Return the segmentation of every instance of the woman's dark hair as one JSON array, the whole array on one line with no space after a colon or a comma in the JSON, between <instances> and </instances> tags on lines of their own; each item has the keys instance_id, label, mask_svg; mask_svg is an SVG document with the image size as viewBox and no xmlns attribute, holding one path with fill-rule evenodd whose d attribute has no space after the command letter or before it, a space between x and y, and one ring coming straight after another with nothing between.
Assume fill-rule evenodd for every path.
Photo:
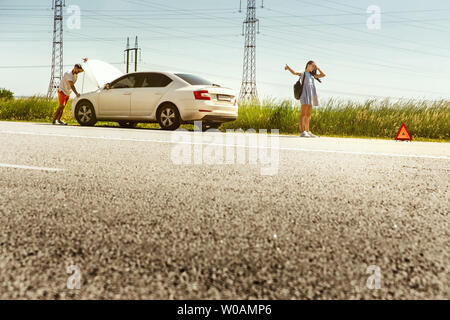
<instances>
[{"instance_id":1,"label":"woman's dark hair","mask_svg":"<svg viewBox=\"0 0 450 320\"><path fill-rule=\"evenodd\" d=\"M310 73L314 78L317 74L317 69L316 68ZM306 72L306 70L310 64L314 63L315 62L311 60L309 61L308 61L306 65L305 70ZM321 83L321 80L320 79L316 79L317 81Z\"/></svg>"},{"instance_id":2,"label":"woman's dark hair","mask_svg":"<svg viewBox=\"0 0 450 320\"><path fill-rule=\"evenodd\" d=\"M305 71L307 69L310 64L314 63L315 62L311 60L309 61L308 61L305 67Z\"/></svg>"}]
</instances>

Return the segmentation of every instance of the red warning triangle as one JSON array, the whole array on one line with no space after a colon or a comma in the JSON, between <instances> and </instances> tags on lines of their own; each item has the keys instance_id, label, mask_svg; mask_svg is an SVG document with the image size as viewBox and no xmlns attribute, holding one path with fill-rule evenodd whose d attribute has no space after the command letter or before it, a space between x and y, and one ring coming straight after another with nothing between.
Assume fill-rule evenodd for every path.
<instances>
[{"instance_id":1,"label":"red warning triangle","mask_svg":"<svg viewBox=\"0 0 450 320\"><path fill-rule=\"evenodd\" d=\"M409 132L405 124L406 123L402 123L402 124L396 136L395 140L410 141L412 141L412 137Z\"/></svg>"}]
</instances>

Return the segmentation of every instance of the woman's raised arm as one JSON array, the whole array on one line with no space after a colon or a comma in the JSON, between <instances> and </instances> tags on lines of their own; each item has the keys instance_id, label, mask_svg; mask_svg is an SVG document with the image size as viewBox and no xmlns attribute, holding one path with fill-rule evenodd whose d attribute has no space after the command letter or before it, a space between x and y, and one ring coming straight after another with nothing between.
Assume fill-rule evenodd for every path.
<instances>
[{"instance_id":1,"label":"woman's raised arm","mask_svg":"<svg viewBox=\"0 0 450 320\"><path fill-rule=\"evenodd\" d=\"M322 78L326 76L320 68L316 65L317 70L321 73L317 75L316 74L315 78L318 79Z\"/></svg>"},{"instance_id":2,"label":"woman's raised arm","mask_svg":"<svg viewBox=\"0 0 450 320\"><path fill-rule=\"evenodd\" d=\"M300 76L302 74L297 72L296 72L292 69L286 64L285 66L285 70L288 70L289 71L294 75Z\"/></svg>"}]
</instances>

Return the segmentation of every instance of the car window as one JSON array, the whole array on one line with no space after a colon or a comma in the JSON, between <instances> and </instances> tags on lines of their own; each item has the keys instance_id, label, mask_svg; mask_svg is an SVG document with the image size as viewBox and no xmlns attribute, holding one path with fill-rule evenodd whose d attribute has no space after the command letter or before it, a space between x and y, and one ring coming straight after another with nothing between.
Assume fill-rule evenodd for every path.
<instances>
[{"instance_id":1,"label":"car window","mask_svg":"<svg viewBox=\"0 0 450 320\"><path fill-rule=\"evenodd\" d=\"M165 87L171 83L173 81L169 77L163 74L157 73L146 73L141 75L142 79L141 87Z\"/></svg>"},{"instance_id":2,"label":"car window","mask_svg":"<svg viewBox=\"0 0 450 320\"><path fill-rule=\"evenodd\" d=\"M135 75L127 75L111 83L111 89L130 88L131 88L135 87L137 80L136 82L137 79Z\"/></svg>"},{"instance_id":3,"label":"car window","mask_svg":"<svg viewBox=\"0 0 450 320\"><path fill-rule=\"evenodd\" d=\"M174 74L179 77L185 81L192 85L211 85L214 84L210 81L194 75L190 74L184 74L176 73L178 74Z\"/></svg>"}]
</instances>

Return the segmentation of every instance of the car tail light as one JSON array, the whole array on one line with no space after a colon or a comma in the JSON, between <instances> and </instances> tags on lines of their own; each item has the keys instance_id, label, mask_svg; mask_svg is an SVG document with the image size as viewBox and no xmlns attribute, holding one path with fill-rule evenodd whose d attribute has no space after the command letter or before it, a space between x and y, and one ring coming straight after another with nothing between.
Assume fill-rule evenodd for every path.
<instances>
[{"instance_id":1,"label":"car tail light","mask_svg":"<svg viewBox=\"0 0 450 320\"><path fill-rule=\"evenodd\" d=\"M211 100L211 97L208 91L206 90L202 90L198 91L194 91L194 96L196 100Z\"/></svg>"}]
</instances>

